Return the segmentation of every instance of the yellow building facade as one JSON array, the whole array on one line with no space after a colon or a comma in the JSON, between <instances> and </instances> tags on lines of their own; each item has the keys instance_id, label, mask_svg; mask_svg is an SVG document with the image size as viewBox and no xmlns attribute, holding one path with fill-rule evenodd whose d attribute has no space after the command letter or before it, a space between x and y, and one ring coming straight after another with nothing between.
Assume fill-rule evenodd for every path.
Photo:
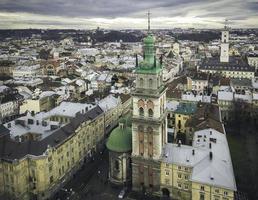
<instances>
[{"instance_id":1,"label":"yellow building facade","mask_svg":"<svg viewBox=\"0 0 258 200\"><path fill-rule=\"evenodd\" d=\"M74 119L63 128L62 133L59 129L51 135L52 138L47 138L40 141L35 141L36 146L24 144L24 148L32 148L38 146L39 150L35 149L31 152L26 152L26 156L20 156L18 152L9 159L8 156L3 156L0 163L0 193L13 198L26 200L37 197L37 199L47 199L65 183L81 166L86 158L92 155L96 150L98 145L104 137L104 112L98 107L91 112L96 112L95 114L91 114L92 119L87 118L80 124L75 124L75 128L70 124L79 119ZM13 145L14 151L18 151L19 151L19 147L15 148L19 144L7 138L3 143L11 143L8 145Z\"/></svg>"},{"instance_id":2,"label":"yellow building facade","mask_svg":"<svg viewBox=\"0 0 258 200\"><path fill-rule=\"evenodd\" d=\"M184 145L172 143L165 145L161 158L160 169L160 191L163 196L168 196L178 200L234 200L234 194L237 189L235 181L232 163L226 137L224 133L212 128L203 129L195 132L194 135L192 145Z\"/></svg>"}]
</instances>

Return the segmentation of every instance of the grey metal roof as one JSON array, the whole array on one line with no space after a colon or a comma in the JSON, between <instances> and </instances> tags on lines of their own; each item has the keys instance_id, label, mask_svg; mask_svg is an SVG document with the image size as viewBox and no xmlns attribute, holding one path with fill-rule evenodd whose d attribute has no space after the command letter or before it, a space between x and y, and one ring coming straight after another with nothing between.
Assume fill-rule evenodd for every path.
<instances>
[{"instance_id":1,"label":"grey metal roof","mask_svg":"<svg viewBox=\"0 0 258 200\"><path fill-rule=\"evenodd\" d=\"M256 70L252 67L240 57L235 56L229 58L229 62L225 63L220 62L220 58L218 57L214 57L205 59L201 64L199 68L199 69L204 70L208 70L227 71L240 71L253 72Z\"/></svg>"}]
</instances>

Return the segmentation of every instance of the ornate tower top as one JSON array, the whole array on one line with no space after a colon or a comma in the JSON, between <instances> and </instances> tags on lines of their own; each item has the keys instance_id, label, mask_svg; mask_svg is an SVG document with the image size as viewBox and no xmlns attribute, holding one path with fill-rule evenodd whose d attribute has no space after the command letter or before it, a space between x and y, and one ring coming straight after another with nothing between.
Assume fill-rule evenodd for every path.
<instances>
[{"instance_id":1,"label":"ornate tower top","mask_svg":"<svg viewBox=\"0 0 258 200\"><path fill-rule=\"evenodd\" d=\"M143 73L157 73L161 70L162 66L162 63L156 58L155 47L155 40L153 36L150 32L150 12L149 10L147 14L148 18L148 32L147 36L143 39L144 47L143 46L144 56L143 54L144 59L143 62L139 63L139 67L136 70L136 72Z\"/></svg>"}]
</instances>

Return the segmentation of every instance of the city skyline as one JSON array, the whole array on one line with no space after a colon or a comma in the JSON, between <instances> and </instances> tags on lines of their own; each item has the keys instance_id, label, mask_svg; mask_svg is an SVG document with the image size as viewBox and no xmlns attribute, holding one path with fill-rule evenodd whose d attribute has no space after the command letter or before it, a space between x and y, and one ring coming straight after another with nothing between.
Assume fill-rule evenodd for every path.
<instances>
[{"instance_id":1,"label":"city skyline","mask_svg":"<svg viewBox=\"0 0 258 200\"><path fill-rule=\"evenodd\" d=\"M257 24L258 18L257 14L258 6L258 2L251 0L244 1L236 0L210 1L198 0L194 1L188 0L175 0L171 1L167 0L162 0L157 2L152 0L143 1L139 2L134 0L124 1L112 0L107 2L102 0L95 1L91 0L78 0L76 3L70 0L47 0L43 2L38 0L31 0L27 1L23 0L18 1L2 0L0 3L0 29L52 28L63 29L93 29L97 27L108 29L143 29L147 28L146 23L147 18L146 14L149 9L152 14L152 21L151 25L153 29L162 29L179 27L182 28L223 28L224 20L228 18L231 28L258 28Z\"/></svg>"}]
</instances>

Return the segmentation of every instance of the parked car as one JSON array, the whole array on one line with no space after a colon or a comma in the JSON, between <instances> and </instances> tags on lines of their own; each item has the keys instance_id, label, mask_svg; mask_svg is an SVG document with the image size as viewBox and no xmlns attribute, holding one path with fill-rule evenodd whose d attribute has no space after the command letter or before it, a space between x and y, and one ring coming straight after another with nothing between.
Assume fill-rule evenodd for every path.
<instances>
[{"instance_id":1,"label":"parked car","mask_svg":"<svg viewBox=\"0 0 258 200\"><path fill-rule=\"evenodd\" d=\"M118 197L119 199L123 199L125 195L125 191L126 193L125 189L122 189L119 194Z\"/></svg>"}]
</instances>

